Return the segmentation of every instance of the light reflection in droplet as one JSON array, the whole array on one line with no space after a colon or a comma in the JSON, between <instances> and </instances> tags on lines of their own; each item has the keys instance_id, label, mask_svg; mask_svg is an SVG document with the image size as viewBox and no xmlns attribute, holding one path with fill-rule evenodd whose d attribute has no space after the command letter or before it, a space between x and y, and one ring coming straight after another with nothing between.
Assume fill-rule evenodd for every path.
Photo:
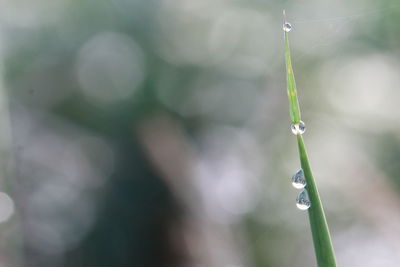
<instances>
[{"instance_id":1,"label":"light reflection in droplet","mask_svg":"<svg viewBox=\"0 0 400 267\"><path fill-rule=\"evenodd\" d=\"M283 24L283 30L286 32L290 32L292 29L292 27L290 23L286 22Z\"/></svg>"},{"instance_id":2,"label":"light reflection in droplet","mask_svg":"<svg viewBox=\"0 0 400 267\"><path fill-rule=\"evenodd\" d=\"M308 193L306 189L305 189L301 192L300 192L296 199L296 205L298 209L302 210L306 210L310 208L311 204L311 203L309 199Z\"/></svg>"},{"instance_id":3,"label":"light reflection in droplet","mask_svg":"<svg viewBox=\"0 0 400 267\"><path fill-rule=\"evenodd\" d=\"M304 122L302 121L298 122L300 123L293 124L292 122L291 126L291 130L294 135L301 135L306 131L306 127Z\"/></svg>"},{"instance_id":4,"label":"light reflection in droplet","mask_svg":"<svg viewBox=\"0 0 400 267\"><path fill-rule=\"evenodd\" d=\"M292 177L292 184L294 188L298 189L302 189L306 186L306 182L303 169L299 169Z\"/></svg>"}]
</instances>

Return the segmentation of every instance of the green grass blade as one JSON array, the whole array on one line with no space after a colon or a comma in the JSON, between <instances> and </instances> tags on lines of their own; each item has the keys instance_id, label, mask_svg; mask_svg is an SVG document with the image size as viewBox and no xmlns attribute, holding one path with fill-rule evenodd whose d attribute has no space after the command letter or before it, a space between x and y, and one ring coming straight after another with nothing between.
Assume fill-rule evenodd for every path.
<instances>
[{"instance_id":1,"label":"green grass blade","mask_svg":"<svg viewBox=\"0 0 400 267\"><path fill-rule=\"evenodd\" d=\"M315 181L312 174L302 135L297 135L298 146L301 165L307 183L306 187L311 204L311 206L308 210L309 219L317 262L319 267L336 267L337 265L328 227L324 212ZM285 58L287 74L287 89L290 107L290 116L293 123L298 123L300 120L300 110L297 95L297 91L291 62L290 53L288 34L289 33L285 32Z\"/></svg>"},{"instance_id":2,"label":"green grass blade","mask_svg":"<svg viewBox=\"0 0 400 267\"><path fill-rule=\"evenodd\" d=\"M315 181L312 174L302 136L298 134L297 138L300 158L301 166L303 170L307 184L306 188L308 192L309 198L312 206L308 210L309 218L313 240L315 252L317 260L318 266L323 267L333 267L337 266L336 263L335 256L330 236L328 227L323 208L319 195Z\"/></svg>"},{"instance_id":3,"label":"green grass blade","mask_svg":"<svg viewBox=\"0 0 400 267\"><path fill-rule=\"evenodd\" d=\"M290 116L293 123L295 124L300 122L301 117L299 105L295 80L292 66L291 61L288 34L289 33L285 32L285 58L287 74L287 92L289 100L290 108Z\"/></svg>"}]
</instances>

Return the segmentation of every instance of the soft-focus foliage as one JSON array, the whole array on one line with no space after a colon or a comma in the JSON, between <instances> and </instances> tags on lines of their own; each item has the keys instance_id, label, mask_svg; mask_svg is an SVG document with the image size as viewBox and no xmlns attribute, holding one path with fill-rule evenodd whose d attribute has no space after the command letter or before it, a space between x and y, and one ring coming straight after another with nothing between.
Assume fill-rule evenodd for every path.
<instances>
[{"instance_id":1,"label":"soft-focus foliage","mask_svg":"<svg viewBox=\"0 0 400 267\"><path fill-rule=\"evenodd\" d=\"M398 101L400 29L400 5L395 1L305 1L221 0L17 0L2 1L0 11L0 169L0 232L0 266L78 267L83 266L237 266L314 266L314 256L306 214L297 210L294 203L296 192L290 185L290 177L299 167L295 143L289 128L283 58L282 9L286 11L293 28L291 35L292 63L296 71L296 81L303 110L302 118L307 124L306 138L310 157L329 221L339 266L398 266L400 245L400 179L398 163L400 148Z\"/></svg>"}]
</instances>

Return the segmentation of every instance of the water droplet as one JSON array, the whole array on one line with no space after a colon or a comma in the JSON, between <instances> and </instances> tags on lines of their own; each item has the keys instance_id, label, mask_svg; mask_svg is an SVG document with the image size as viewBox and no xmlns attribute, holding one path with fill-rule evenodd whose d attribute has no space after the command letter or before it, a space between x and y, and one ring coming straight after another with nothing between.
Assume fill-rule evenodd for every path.
<instances>
[{"instance_id":1,"label":"water droplet","mask_svg":"<svg viewBox=\"0 0 400 267\"><path fill-rule=\"evenodd\" d=\"M298 195L296 199L296 205L298 209L303 210L308 210L306 209L310 208L311 204L310 199L309 201L308 193L306 189L303 189Z\"/></svg>"},{"instance_id":2,"label":"water droplet","mask_svg":"<svg viewBox=\"0 0 400 267\"><path fill-rule=\"evenodd\" d=\"M306 186L306 182L304 174L303 169L299 169L292 177L292 185L297 189L302 189Z\"/></svg>"},{"instance_id":3,"label":"water droplet","mask_svg":"<svg viewBox=\"0 0 400 267\"><path fill-rule=\"evenodd\" d=\"M286 22L283 24L283 30L286 32L290 32L292 29L292 27L290 23Z\"/></svg>"},{"instance_id":4,"label":"water droplet","mask_svg":"<svg viewBox=\"0 0 400 267\"><path fill-rule=\"evenodd\" d=\"M300 133L300 135L304 133L306 131L306 127L304 122L302 121L298 122L300 123L294 124L292 122L291 126L291 130L294 135L299 135Z\"/></svg>"}]
</instances>

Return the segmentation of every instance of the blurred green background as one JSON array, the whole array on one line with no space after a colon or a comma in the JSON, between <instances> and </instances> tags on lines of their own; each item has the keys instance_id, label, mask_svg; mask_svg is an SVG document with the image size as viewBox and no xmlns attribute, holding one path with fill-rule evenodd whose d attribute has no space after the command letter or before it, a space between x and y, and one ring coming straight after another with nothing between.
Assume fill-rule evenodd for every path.
<instances>
[{"instance_id":1,"label":"blurred green background","mask_svg":"<svg viewBox=\"0 0 400 267\"><path fill-rule=\"evenodd\" d=\"M339 267L400 266L400 115L398 111L400 96L400 4L393 0L320 1L212 0L15 0L0 2L0 192L0 266L81 267L123 266L152 267L267 267L316 266L307 214L295 207L296 190L291 186L291 177L299 167L296 142L290 131L283 52L282 9L294 27L290 34L292 53L303 118L307 126L305 140L330 227Z\"/></svg>"}]
</instances>

